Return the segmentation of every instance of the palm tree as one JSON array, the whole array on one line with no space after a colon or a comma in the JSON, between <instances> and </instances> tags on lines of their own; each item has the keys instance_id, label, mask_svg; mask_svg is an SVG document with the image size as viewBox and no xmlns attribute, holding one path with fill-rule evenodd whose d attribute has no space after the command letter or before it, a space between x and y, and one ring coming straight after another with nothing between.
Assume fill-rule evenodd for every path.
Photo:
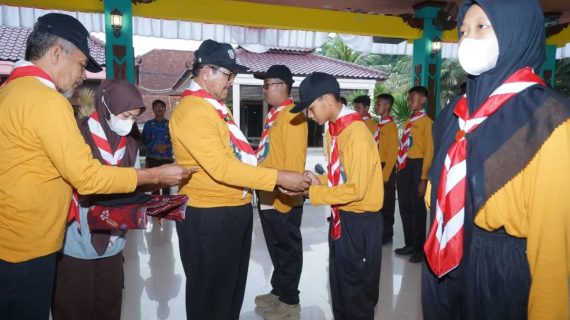
<instances>
[{"instance_id":1,"label":"palm tree","mask_svg":"<svg viewBox=\"0 0 570 320\"><path fill-rule=\"evenodd\" d=\"M402 56L392 69L392 71L389 77L385 82L384 85L387 91L394 95L401 94L399 95L405 96L408 89L412 87L413 82L412 75L412 57L408 56Z\"/></svg>"},{"instance_id":2,"label":"palm tree","mask_svg":"<svg viewBox=\"0 0 570 320\"><path fill-rule=\"evenodd\" d=\"M359 53L351 49L344 43L340 37L336 36L329 38L325 44L321 47L320 54L332 58L348 62L359 64L365 58L367 54L363 53Z\"/></svg>"}]
</instances>

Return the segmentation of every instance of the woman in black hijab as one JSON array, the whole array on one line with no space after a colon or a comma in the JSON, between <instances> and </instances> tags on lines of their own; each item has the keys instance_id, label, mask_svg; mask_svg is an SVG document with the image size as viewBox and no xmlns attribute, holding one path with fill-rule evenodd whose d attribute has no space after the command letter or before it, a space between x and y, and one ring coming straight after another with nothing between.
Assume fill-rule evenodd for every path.
<instances>
[{"instance_id":1,"label":"woman in black hijab","mask_svg":"<svg viewBox=\"0 0 570 320\"><path fill-rule=\"evenodd\" d=\"M538 70L544 59L544 22L541 8L537 0L469 0L462 5L458 25L460 32L459 59L462 66L469 74L466 97L444 109L434 124L433 131L435 151L430 177L431 191L429 199L433 225L425 246L427 262L422 269L422 306L424 319L568 319L568 273L570 269L570 203L566 189L570 176L570 102L546 86L531 70Z\"/></svg>"}]
</instances>

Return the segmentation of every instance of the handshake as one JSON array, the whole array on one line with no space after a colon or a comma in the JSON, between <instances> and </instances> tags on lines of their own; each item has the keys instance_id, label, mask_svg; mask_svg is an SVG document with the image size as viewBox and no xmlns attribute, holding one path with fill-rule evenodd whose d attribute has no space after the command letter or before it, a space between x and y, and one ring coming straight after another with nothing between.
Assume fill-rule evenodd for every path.
<instances>
[{"instance_id":1,"label":"handshake","mask_svg":"<svg viewBox=\"0 0 570 320\"><path fill-rule=\"evenodd\" d=\"M279 170L276 185L278 186L278 190L283 193L290 196L294 196L303 195L308 196L308 190L311 185L320 185L321 183L318 177L312 172L307 170L303 174L296 172L291 171Z\"/></svg>"}]
</instances>

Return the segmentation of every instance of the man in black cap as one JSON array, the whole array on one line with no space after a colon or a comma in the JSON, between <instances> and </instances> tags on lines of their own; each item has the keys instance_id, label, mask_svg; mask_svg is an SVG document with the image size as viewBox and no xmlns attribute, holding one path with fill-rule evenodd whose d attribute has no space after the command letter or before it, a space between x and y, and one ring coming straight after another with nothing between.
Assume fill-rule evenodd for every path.
<instances>
[{"instance_id":1,"label":"man in black cap","mask_svg":"<svg viewBox=\"0 0 570 320\"><path fill-rule=\"evenodd\" d=\"M302 196L289 196L277 191L259 191L259 198L260 220L268 249L274 268L271 280L272 290L269 294L260 295L255 298L256 305L265 311L264 318L268 320L285 318L300 313L298 284L301 276L303 257L302 246L301 225L304 200ZM284 65L273 65L264 73L253 74L255 78L264 79L263 90L265 100L270 107L263 128L260 145L256 153L260 166L295 171L300 173L304 172L307 149L307 139L308 131L306 118L303 113L294 114L289 112L294 106L294 101L290 96L293 80L290 69Z\"/></svg>"},{"instance_id":2,"label":"man in black cap","mask_svg":"<svg viewBox=\"0 0 570 320\"><path fill-rule=\"evenodd\" d=\"M301 191L308 188L310 179L297 172L257 167L257 159L255 153L234 121L231 113L223 101L227 96L237 73L247 71L246 67L237 64L234 49L228 44L206 39L194 54L193 79L189 87L182 95L179 105L174 110L169 123L175 158L183 166L200 168L188 183L181 186L180 193L188 195L190 200L186 212L186 219L177 225L181 258L187 279L186 286L186 310L188 319L238 319L245 289L251 245L253 218L253 209L251 203L251 189L271 191L278 185L286 189Z\"/></svg>"},{"instance_id":3,"label":"man in black cap","mask_svg":"<svg viewBox=\"0 0 570 320\"><path fill-rule=\"evenodd\" d=\"M26 60L17 62L9 77L0 89L0 146L2 151L0 161L0 319L48 319L52 297L57 251L61 249L73 188L80 194L101 193L124 193L133 191L137 185L155 183L175 185L190 174L188 170L173 165L165 167L141 170L105 166L93 158L92 152L80 133L69 101L59 92L72 92L86 77L86 70L97 72L102 69L89 54L87 30L73 17L57 13L50 13L39 18L27 40L26 49Z\"/></svg>"},{"instance_id":4,"label":"man in black cap","mask_svg":"<svg viewBox=\"0 0 570 320\"><path fill-rule=\"evenodd\" d=\"M308 116L321 125L328 121L329 127L326 139L330 152L327 177L319 178L309 171L305 174L311 178L312 184L306 194L314 205L331 205L331 211L329 243L329 266L331 295L334 319L373 319L375 306L379 296L379 284L381 261L383 221L380 211L383 199L383 181L380 161L375 141L359 114L343 105L340 100L340 89L337 80L329 74L316 72L306 78L300 85L300 100L292 110L297 113L308 107Z\"/></svg>"}]
</instances>

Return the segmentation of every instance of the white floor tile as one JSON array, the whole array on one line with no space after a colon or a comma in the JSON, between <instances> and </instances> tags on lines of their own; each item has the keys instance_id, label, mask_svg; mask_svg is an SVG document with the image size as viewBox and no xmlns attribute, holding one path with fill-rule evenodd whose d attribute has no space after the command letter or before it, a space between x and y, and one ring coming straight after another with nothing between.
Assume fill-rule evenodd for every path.
<instances>
[{"instance_id":1,"label":"white floor tile","mask_svg":"<svg viewBox=\"0 0 570 320\"><path fill-rule=\"evenodd\" d=\"M178 240L174 223L170 221L164 221L162 227L153 220L146 230L129 231L127 245L124 251L125 263L125 284L122 315L123 320L185 319L185 278L178 249ZM328 279L328 248L327 237L328 227L326 219L328 212L327 207L315 207L305 204L302 227L304 258L304 265L300 286L301 314L299 319L314 320L332 320ZM384 320L410 320L421 319L420 292L420 264L412 264L407 261L407 257L394 256L393 249L404 245L400 218L396 211L396 218L394 243L383 247L382 267L380 285L380 298L375 313L375 319ZM271 290L270 281L272 266L266 247L257 211L254 215L253 237L247 284L240 319L246 320L263 319L262 312L255 309L254 299L256 295L267 293Z\"/></svg>"}]
</instances>

